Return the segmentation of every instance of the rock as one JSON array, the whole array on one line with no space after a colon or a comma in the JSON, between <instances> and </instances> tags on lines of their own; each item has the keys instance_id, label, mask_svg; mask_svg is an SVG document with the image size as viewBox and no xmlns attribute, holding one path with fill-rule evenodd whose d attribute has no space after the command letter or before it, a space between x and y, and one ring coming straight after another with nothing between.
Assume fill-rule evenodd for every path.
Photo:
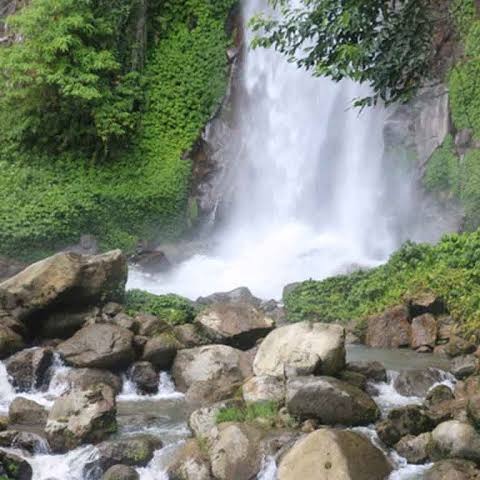
<instances>
[{"instance_id":1,"label":"rock","mask_svg":"<svg viewBox=\"0 0 480 480\"><path fill-rule=\"evenodd\" d=\"M0 304L5 310L10 311L17 317L24 319L38 312L52 311L66 305L73 309L89 304L112 301L122 298L127 277L127 263L125 257L119 249L102 255L86 256L70 252L63 252L31 265L15 276L0 284Z\"/></svg>"},{"instance_id":2,"label":"rock","mask_svg":"<svg viewBox=\"0 0 480 480\"><path fill-rule=\"evenodd\" d=\"M282 295L282 299L285 300L287 296L291 294L297 287L301 285L301 282L294 282L289 284L288 284L283 288Z\"/></svg>"},{"instance_id":3,"label":"rock","mask_svg":"<svg viewBox=\"0 0 480 480\"><path fill-rule=\"evenodd\" d=\"M142 360L153 363L152 364L157 368L161 370L168 370L171 368L177 352L182 346L171 333L163 333L147 340L146 345L145 343Z\"/></svg>"},{"instance_id":4,"label":"rock","mask_svg":"<svg viewBox=\"0 0 480 480\"><path fill-rule=\"evenodd\" d=\"M409 320L409 314L408 309L404 306L397 306L389 309L381 315L370 317L367 321L366 345L371 347L382 348L397 348L410 346L411 338L411 326Z\"/></svg>"},{"instance_id":5,"label":"rock","mask_svg":"<svg viewBox=\"0 0 480 480\"><path fill-rule=\"evenodd\" d=\"M371 444L369 440L356 432L341 430L322 429L314 432L301 439L281 460L278 471L278 480L385 480L393 469L383 453Z\"/></svg>"},{"instance_id":6,"label":"rock","mask_svg":"<svg viewBox=\"0 0 480 480\"><path fill-rule=\"evenodd\" d=\"M346 367L347 370L359 373L365 376L366 378L375 382L387 382L387 376L385 367L378 361L357 361L355 362L349 362Z\"/></svg>"},{"instance_id":7,"label":"rock","mask_svg":"<svg viewBox=\"0 0 480 480\"><path fill-rule=\"evenodd\" d=\"M65 381L69 386L70 390L79 390L84 391L93 389L101 384L109 386L114 392L116 396L121 392L123 384L122 379L117 375L107 370L88 368L82 369L73 369L68 372Z\"/></svg>"},{"instance_id":8,"label":"rock","mask_svg":"<svg viewBox=\"0 0 480 480\"><path fill-rule=\"evenodd\" d=\"M478 480L480 477L480 471L476 468L475 463L458 459L451 459L449 460L443 460L433 465L424 475L424 480Z\"/></svg>"},{"instance_id":9,"label":"rock","mask_svg":"<svg viewBox=\"0 0 480 480\"><path fill-rule=\"evenodd\" d=\"M400 456L405 458L409 464L422 464L428 461L429 457L429 445L431 441L431 433L427 432L419 435L418 436L408 435L404 437L395 445L395 449L399 454Z\"/></svg>"},{"instance_id":10,"label":"rock","mask_svg":"<svg viewBox=\"0 0 480 480\"><path fill-rule=\"evenodd\" d=\"M451 336L453 327L455 322L452 317L447 315L444 315L437 318L437 341L442 342L448 342Z\"/></svg>"},{"instance_id":11,"label":"rock","mask_svg":"<svg viewBox=\"0 0 480 480\"><path fill-rule=\"evenodd\" d=\"M366 425L378 419L380 411L374 401L364 392L356 387L331 377L297 377L287 381L286 396L286 403L289 413L300 418L316 418L322 423L328 425L341 424L351 426Z\"/></svg>"},{"instance_id":12,"label":"rock","mask_svg":"<svg viewBox=\"0 0 480 480\"><path fill-rule=\"evenodd\" d=\"M433 293L431 292L421 292L408 300L410 312L411 317L413 318L427 314L438 315L445 313L445 305L442 299Z\"/></svg>"},{"instance_id":13,"label":"rock","mask_svg":"<svg viewBox=\"0 0 480 480\"><path fill-rule=\"evenodd\" d=\"M345 382L361 389L365 390L367 386L367 378L363 374L355 372L348 370L343 370L337 377L344 382Z\"/></svg>"},{"instance_id":14,"label":"rock","mask_svg":"<svg viewBox=\"0 0 480 480\"><path fill-rule=\"evenodd\" d=\"M242 388L243 397L246 403L270 402L274 402L281 405L285 399L285 382L275 377L267 376L254 376L245 383Z\"/></svg>"},{"instance_id":15,"label":"rock","mask_svg":"<svg viewBox=\"0 0 480 480\"><path fill-rule=\"evenodd\" d=\"M209 449L210 460L212 472L214 477L219 480L249 480L255 477L261 469L263 457L263 453L259 447L263 435L260 430L248 424L233 423L219 425L218 430L218 435Z\"/></svg>"},{"instance_id":16,"label":"rock","mask_svg":"<svg viewBox=\"0 0 480 480\"><path fill-rule=\"evenodd\" d=\"M29 463L25 460L9 452L3 451L5 450L0 450L0 478L4 478L8 480L31 480L33 473L32 469Z\"/></svg>"},{"instance_id":17,"label":"rock","mask_svg":"<svg viewBox=\"0 0 480 480\"><path fill-rule=\"evenodd\" d=\"M223 409L229 406L232 402L218 402L218 403L195 410L190 416L189 421L189 426L195 437L208 439L216 434L217 423L216 420L218 413Z\"/></svg>"},{"instance_id":18,"label":"rock","mask_svg":"<svg viewBox=\"0 0 480 480\"><path fill-rule=\"evenodd\" d=\"M83 443L96 443L103 440L110 434L116 431L116 405L114 391L106 385L100 385L90 390L82 391L73 391L58 398L49 413L45 431L53 451L61 453L77 447Z\"/></svg>"},{"instance_id":19,"label":"rock","mask_svg":"<svg viewBox=\"0 0 480 480\"><path fill-rule=\"evenodd\" d=\"M244 353L229 346L216 345L178 351L172 370L173 377L178 390L185 393L188 400L202 402L215 402L231 397L251 373L245 362Z\"/></svg>"},{"instance_id":20,"label":"rock","mask_svg":"<svg viewBox=\"0 0 480 480\"><path fill-rule=\"evenodd\" d=\"M286 375L302 375L315 374L334 375L345 367L345 329L338 325L306 322L302 322L274 329L262 342L255 357L253 368L256 376L265 375L279 377Z\"/></svg>"},{"instance_id":21,"label":"rock","mask_svg":"<svg viewBox=\"0 0 480 480\"><path fill-rule=\"evenodd\" d=\"M467 404L467 414L468 418L475 427L478 428L480 427L480 393L477 394L469 398Z\"/></svg>"},{"instance_id":22,"label":"rock","mask_svg":"<svg viewBox=\"0 0 480 480\"><path fill-rule=\"evenodd\" d=\"M245 287L240 287L228 292L221 292L215 293L206 297L199 297L196 301L197 304L202 305L209 305L221 303L225 304L249 304L254 306L259 307L261 303L261 300L252 295L249 289Z\"/></svg>"},{"instance_id":23,"label":"rock","mask_svg":"<svg viewBox=\"0 0 480 480\"><path fill-rule=\"evenodd\" d=\"M387 418L376 425L377 434L382 441L388 446L393 446L400 441L401 438L407 435L417 435L428 432L434 427L434 423L423 408L417 405L409 405L394 409L389 412Z\"/></svg>"},{"instance_id":24,"label":"rock","mask_svg":"<svg viewBox=\"0 0 480 480\"><path fill-rule=\"evenodd\" d=\"M251 304L245 303L225 304L227 303L218 303L210 306L197 315L195 322L202 327L207 336L211 339L213 343L219 343L226 344L239 349L246 350L253 347L259 339L264 337L272 330L274 323L272 319L267 316L260 310Z\"/></svg>"},{"instance_id":25,"label":"rock","mask_svg":"<svg viewBox=\"0 0 480 480\"><path fill-rule=\"evenodd\" d=\"M426 396L428 391L434 384L443 380L443 373L439 370L432 368L428 368L426 369L405 370L400 372L400 373L394 382L394 387L397 392L405 396L413 396L422 397Z\"/></svg>"},{"instance_id":26,"label":"rock","mask_svg":"<svg viewBox=\"0 0 480 480\"><path fill-rule=\"evenodd\" d=\"M158 374L153 366L150 362L135 362L130 368L128 374L129 377L139 391L144 394L154 394L158 392L158 388L159 378Z\"/></svg>"},{"instance_id":27,"label":"rock","mask_svg":"<svg viewBox=\"0 0 480 480\"><path fill-rule=\"evenodd\" d=\"M432 435L431 456L433 460L439 460L447 458L459 458L476 462L480 462L480 434L470 424L461 422L455 420L451 420L440 424L433 430Z\"/></svg>"},{"instance_id":28,"label":"rock","mask_svg":"<svg viewBox=\"0 0 480 480\"><path fill-rule=\"evenodd\" d=\"M49 446L46 440L41 436L35 433L23 431L11 430L0 432L0 447L14 448L26 451L33 454L45 454L49 453Z\"/></svg>"},{"instance_id":29,"label":"rock","mask_svg":"<svg viewBox=\"0 0 480 480\"><path fill-rule=\"evenodd\" d=\"M133 333L116 325L104 324L88 325L79 331L72 337L59 345L58 350L68 364L80 368L84 367L106 369L119 370L129 365L134 360L133 339Z\"/></svg>"},{"instance_id":30,"label":"rock","mask_svg":"<svg viewBox=\"0 0 480 480\"><path fill-rule=\"evenodd\" d=\"M428 313L413 318L411 326L412 335L411 342L411 348L418 349L425 346L433 349L436 345L437 333L437 324L434 316Z\"/></svg>"},{"instance_id":31,"label":"rock","mask_svg":"<svg viewBox=\"0 0 480 480\"><path fill-rule=\"evenodd\" d=\"M38 335L43 338L57 338L66 339L73 335L86 324L98 323L100 311L97 307L94 307L78 311L62 311L50 313L39 325L35 325L35 329Z\"/></svg>"},{"instance_id":32,"label":"rock","mask_svg":"<svg viewBox=\"0 0 480 480\"><path fill-rule=\"evenodd\" d=\"M31 348L19 352L12 356L5 362L5 366L12 383L16 390L20 392L29 391L33 389L39 389L47 384L49 379L48 371L53 361L53 353L51 349L47 348Z\"/></svg>"},{"instance_id":33,"label":"rock","mask_svg":"<svg viewBox=\"0 0 480 480\"><path fill-rule=\"evenodd\" d=\"M449 357L453 358L462 355L466 355L474 353L477 347L472 343L465 340L455 335L451 335L449 343L445 346L445 352Z\"/></svg>"},{"instance_id":34,"label":"rock","mask_svg":"<svg viewBox=\"0 0 480 480\"><path fill-rule=\"evenodd\" d=\"M427 394L425 400L425 404L427 407L431 407L443 402L453 400L454 396L452 390L448 386L444 385L438 385L430 390Z\"/></svg>"},{"instance_id":35,"label":"rock","mask_svg":"<svg viewBox=\"0 0 480 480\"><path fill-rule=\"evenodd\" d=\"M213 480L208 456L199 445L198 440L187 440L178 453L173 463L167 467L167 471L169 480Z\"/></svg>"},{"instance_id":36,"label":"rock","mask_svg":"<svg viewBox=\"0 0 480 480\"><path fill-rule=\"evenodd\" d=\"M209 342L209 340L205 338L200 329L198 325L190 324L185 324L174 327L174 334L178 341L187 348L194 348L200 346L207 345Z\"/></svg>"},{"instance_id":37,"label":"rock","mask_svg":"<svg viewBox=\"0 0 480 480\"><path fill-rule=\"evenodd\" d=\"M6 430L8 427L8 416L0 416L0 432Z\"/></svg>"},{"instance_id":38,"label":"rock","mask_svg":"<svg viewBox=\"0 0 480 480\"><path fill-rule=\"evenodd\" d=\"M162 448L162 442L155 437L148 435L136 435L109 441L105 441L97 445L97 454L96 458L85 466L84 472L86 477L89 478L107 470L113 466L119 464L134 467L140 467L145 466L150 462L153 457L155 450Z\"/></svg>"},{"instance_id":39,"label":"rock","mask_svg":"<svg viewBox=\"0 0 480 480\"><path fill-rule=\"evenodd\" d=\"M0 256L0 283L12 277L20 272L27 267L27 264L19 261L2 256Z\"/></svg>"},{"instance_id":40,"label":"rock","mask_svg":"<svg viewBox=\"0 0 480 480\"><path fill-rule=\"evenodd\" d=\"M137 333L139 326L137 322L131 317L125 313L119 313L111 320L113 324L131 331L134 333Z\"/></svg>"},{"instance_id":41,"label":"rock","mask_svg":"<svg viewBox=\"0 0 480 480\"><path fill-rule=\"evenodd\" d=\"M477 394L480 390L480 375L474 375L456 383L454 393L455 398L460 400L467 399Z\"/></svg>"},{"instance_id":42,"label":"rock","mask_svg":"<svg viewBox=\"0 0 480 480\"><path fill-rule=\"evenodd\" d=\"M130 260L144 271L147 273L153 274L162 273L167 271L171 268L171 264L167 257L163 251L153 250L144 249L136 252L131 258Z\"/></svg>"},{"instance_id":43,"label":"rock","mask_svg":"<svg viewBox=\"0 0 480 480\"><path fill-rule=\"evenodd\" d=\"M109 302L104 305L102 309L102 313L112 318L119 314L123 312L123 307L121 304L114 302Z\"/></svg>"},{"instance_id":44,"label":"rock","mask_svg":"<svg viewBox=\"0 0 480 480\"><path fill-rule=\"evenodd\" d=\"M140 336L151 337L164 333L168 333L172 332L172 327L165 321L153 315L147 314L140 314L135 317L135 320L138 325L138 333Z\"/></svg>"},{"instance_id":45,"label":"rock","mask_svg":"<svg viewBox=\"0 0 480 480\"><path fill-rule=\"evenodd\" d=\"M458 379L463 379L474 374L478 369L478 359L472 354L467 355L463 355L455 357L452 361L450 367L451 373Z\"/></svg>"},{"instance_id":46,"label":"rock","mask_svg":"<svg viewBox=\"0 0 480 480\"><path fill-rule=\"evenodd\" d=\"M134 468L124 465L115 465L108 469L102 477L102 480L139 480L140 476Z\"/></svg>"},{"instance_id":47,"label":"rock","mask_svg":"<svg viewBox=\"0 0 480 480\"><path fill-rule=\"evenodd\" d=\"M10 328L6 326L0 324L0 360L5 358L24 348L25 345L22 336L17 333Z\"/></svg>"},{"instance_id":48,"label":"rock","mask_svg":"<svg viewBox=\"0 0 480 480\"><path fill-rule=\"evenodd\" d=\"M9 425L30 426L28 427L37 426L43 427L46 423L48 414L45 408L34 401L21 397L16 397L11 403L9 407Z\"/></svg>"}]
</instances>

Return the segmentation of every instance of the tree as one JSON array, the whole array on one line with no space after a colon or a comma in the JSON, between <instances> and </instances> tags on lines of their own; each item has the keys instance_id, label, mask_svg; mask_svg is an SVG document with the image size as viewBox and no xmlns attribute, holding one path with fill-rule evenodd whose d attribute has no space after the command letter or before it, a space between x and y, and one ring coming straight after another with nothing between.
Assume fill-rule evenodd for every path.
<instances>
[{"instance_id":1,"label":"tree","mask_svg":"<svg viewBox=\"0 0 480 480\"><path fill-rule=\"evenodd\" d=\"M44 146L60 151L70 147L81 148L97 156L105 155L111 145L127 137L136 124L138 105L141 93L138 72L125 66L120 45L134 8L134 0L32 0L29 5L7 19L8 28L16 40L8 46L0 48L0 110L2 135L8 134L23 145Z\"/></svg>"},{"instance_id":2,"label":"tree","mask_svg":"<svg viewBox=\"0 0 480 480\"><path fill-rule=\"evenodd\" d=\"M295 7L287 0L269 0L273 7L279 9L281 14L277 18L258 15L252 19L251 24L257 35L252 43L254 47L273 47L288 57L289 61L296 62L298 66L313 71L314 75L329 77L336 81L349 78L362 83L368 83L372 89L372 95L366 98L356 99L357 106L373 105L380 101L387 103L410 100L424 80L429 77L431 65L435 52L435 24L441 15L445 16L446 12L439 12L439 2L434 0L300 0L301 6Z\"/></svg>"}]
</instances>

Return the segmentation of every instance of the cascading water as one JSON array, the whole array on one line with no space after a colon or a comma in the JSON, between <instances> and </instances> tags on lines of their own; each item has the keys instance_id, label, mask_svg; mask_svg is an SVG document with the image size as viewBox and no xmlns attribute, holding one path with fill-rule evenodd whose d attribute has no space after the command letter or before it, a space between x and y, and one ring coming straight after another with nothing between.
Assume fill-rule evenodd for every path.
<instances>
[{"instance_id":1,"label":"cascading water","mask_svg":"<svg viewBox=\"0 0 480 480\"><path fill-rule=\"evenodd\" d=\"M227 223L215 240L215 246L208 255L197 255L175 268L171 273L148 277L134 271L131 275L129 287L146 289L156 293L175 292L191 298L244 285L263 298L278 298L285 284L310 278L322 278L339 272L353 265L370 266L383 262L399 243L396 225L389 212L394 211L386 197L386 181L383 169L383 128L385 112L384 108L359 110L352 107L352 99L368 95L368 89L350 82L335 83L327 79L317 78L286 61L285 57L270 49L258 49L247 53L243 70L243 77L234 138L235 147L228 150L233 171L228 177L231 194ZM246 0L243 13L246 19L266 7L266 0ZM397 197L398 205L407 203L406 199ZM247 42L251 39L251 33L246 32Z\"/></svg>"}]
</instances>

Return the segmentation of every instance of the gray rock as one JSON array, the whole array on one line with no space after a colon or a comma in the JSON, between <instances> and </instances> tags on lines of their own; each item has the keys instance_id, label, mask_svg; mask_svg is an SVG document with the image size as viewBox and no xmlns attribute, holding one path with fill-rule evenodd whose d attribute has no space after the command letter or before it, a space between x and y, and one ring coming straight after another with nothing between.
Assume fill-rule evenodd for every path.
<instances>
[{"instance_id":1,"label":"gray rock","mask_svg":"<svg viewBox=\"0 0 480 480\"><path fill-rule=\"evenodd\" d=\"M190 324L185 324L174 327L174 334L178 341L186 348L194 348L200 346L206 345L210 342L204 335L198 325Z\"/></svg>"},{"instance_id":2,"label":"gray rock","mask_svg":"<svg viewBox=\"0 0 480 480\"><path fill-rule=\"evenodd\" d=\"M394 382L394 387L401 395L410 396L425 397L431 387L436 383L443 380L443 373L437 369L431 368L425 369L418 369L401 371L399 375Z\"/></svg>"},{"instance_id":3,"label":"gray rock","mask_svg":"<svg viewBox=\"0 0 480 480\"><path fill-rule=\"evenodd\" d=\"M21 335L17 333L9 327L0 324L0 360L5 358L24 348L25 343Z\"/></svg>"},{"instance_id":4,"label":"gray rock","mask_svg":"<svg viewBox=\"0 0 480 480\"><path fill-rule=\"evenodd\" d=\"M117 375L107 370L96 369L92 368L84 368L82 369L73 369L68 372L65 381L71 390L82 390L80 391L90 390L99 385L107 385L113 390L116 395L121 392L123 384L122 379Z\"/></svg>"},{"instance_id":5,"label":"gray rock","mask_svg":"<svg viewBox=\"0 0 480 480\"><path fill-rule=\"evenodd\" d=\"M427 395L425 399L425 406L432 407L442 402L447 401L453 400L454 396L452 390L448 386L444 385L438 385L430 390Z\"/></svg>"},{"instance_id":6,"label":"gray rock","mask_svg":"<svg viewBox=\"0 0 480 480\"><path fill-rule=\"evenodd\" d=\"M285 382L281 379L269 376L255 376L245 382L242 388L243 397L246 403L273 402L280 404L284 403L285 397Z\"/></svg>"},{"instance_id":7,"label":"gray rock","mask_svg":"<svg viewBox=\"0 0 480 480\"><path fill-rule=\"evenodd\" d=\"M171 333L164 333L148 339L144 347L142 360L150 362L158 369L163 370L168 370L171 368L177 352L182 346Z\"/></svg>"},{"instance_id":8,"label":"gray rock","mask_svg":"<svg viewBox=\"0 0 480 480\"><path fill-rule=\"evenodd\" d=\"M451 362L450 369L453 375L458 379L463 379L469 376L474 374L478 369L478 360L474 354L470 354L468 355L463 355L455 357Z\"/></svg>"},{"instance_id":9,"label":"gray rock","mask_svg":"<svg viewBox=\"0 0 480 480\"><path fill-rule=\"evenodd\" d=\"M413 318L411 326L412 337L411 342L411 348L416 349L424 347L434 348L436 344L437 334L437 324L434 316L428 313Z\"/></svg>"},{"instance_id":10,"label":"gray rock","mask_svg":"<svg viewBox=\"0 0 480 480\"><path fill-rule=\"evenodd\" d=\"M287 381L287 388L286 403L289 413L300 418L317 418L322 424L331 425L341 424L351 426L366 425L378 419L380 412L374 401L364 392L356 387L331 377L298 377Z\"/></svg>"},{"instance_id":11,"label":"gray rock","mask_svg":"<svg viewBox=\"0 0 480 480\"><path fill-rule=\"evenodd\" d=\"M221 292L215 293L206 297L199 297L196 301L197 304L202 305L210 305L218 303L225 303L232 304L245 303L250 304L257 307L261 305L261 300L253 296L249 289L245 287L240 287L228 292Z\"/></svg>"},{"instance_id":12,"label":"gray rock","mask_svg":"<svg viewBox=\"0 0 480 480\"><path fill-rule=\"evenodd\" d=\"M49 453L49 445L45 438L35 433L31 432L12 430L8 430L0 432L0 447L4 447L24 450L33 454L45 454Z\"/></svg>"},{"instance_id":13,"label":"gray rock","mask_svg":"<svg viewBox=\"0 0 480 480\"><path fill-rule=\"evenodd\" d=\"M402 457L406 459L409 464L422 464L428 461L429 457L429 447L432 436L430 432L417 435L419 436L408 435L404 437L395 445L395 449L400 455Z\"/></svg>"},{"instance_id":14,"label":"gray rock","mask_svg":"<svg viewBox=\"0 0 480 480\"><path fill-rule=\"evenodd\" d=\"M9 407L9 425L36 427L34 426L44 427L46 423L48 414L45 408L34 401L21 397L16 397L11 403Z\"/></svg>"},{"instance_id":15,"label":"gray rock","mask_svg":"<svg viewBox=\"0 0 480 480\"><path fill-rule=\"evenodd\" d=\"M102 477L102 480L139 480L139 475L135 469L129 466L123 465L115 465L108 469Z\"/></svg>"},{"instance_id":16,"label":"gray rock","mask_svg":"<svg viewBox=\"0 0 480 480\"><path fill-rule=\"evenodd\" d=\"M168 466L167 471L169 480L213 480L209 460L204 451L200 447L197 440L187 440L176 455L175 460Z\"/></svg>"},{"instance_id":17,"label":"gray rock","mask_svg":"<svg viewBox=\"0 0 480 480\"><path fill-rule=\"evenodd\" d=\"M7 479L20 480L31 480L33 473L32 469L29 463L25 460L9 452L0 449L0 478L3 477Z\"/></svg>"},{"instance_id":18,"label":"gray rock","mask_svg":"<svg viewBox=\"0 0 480 480\"><path fill-rule=\"evenodd\" d=\"M60 311L50 313L41 323L38 327L36 326L39 336L43 338L56 338L67 339L84 326L93 323L99 323L99 318L100 310L96 307L74 311Z\"/></svg>"},{"instance_id":19,"label":"gray rock","mask_svg":"<svg viewBox=\"0 0 480 480\"><path fill-rule=\"evenodd\" d=\"M480 477L480 470L477 469L475 463L458 459L451 459L449 460L443 460L436 463L425 473L424 480L478 480Z\"/></svg>"},{"instance_id":20,"label":"gray rock","mask_svg":"<svg viewBox=\"0 0 480 480\"><path fill-rule=\"evenodd\" d=\"M368 379L377 382L387 382L387 376L385 367L378 361L357 361L355 362L349 362L346 367L347 370L362 374Z\"/></svg>"},{"instance_id":21,"label":"gray rock","mask_svg":"<svg viewBox=\"0 0 480 480\"><path fill-rule=\"evenodd\" d=\"M153 315L149 314L140 314L135 317L135 320L138 325L138 335L146 337L153 337L165 333L172 333L172 327L165 321Z\"/></svg>"},{"instance_id":22,"label":"gray rock","mask_svg":"<svg viewBox=\"0 0 480 480\"><path fill-rule=\"evenodd\" d=\"M367 319L366 345L371 347L382 348L396 348L410 346L411 338L411 327L408 309L405 306L401 305L386 310L382 315L373 316Z\"/></svg>"},{"instance_id":23,"label":"gray rock","mask_svg":"<svg viewBox=\"0 0 480 480\"><path fill-rule=\"evenodd\" d=\"M150 362L136 362L131 366L129 370L128 375L131 380L135 385L139 391L145 394L154 394L158 392L159 375L158 374L153 366Z\"/></svg>"}]
</instances>

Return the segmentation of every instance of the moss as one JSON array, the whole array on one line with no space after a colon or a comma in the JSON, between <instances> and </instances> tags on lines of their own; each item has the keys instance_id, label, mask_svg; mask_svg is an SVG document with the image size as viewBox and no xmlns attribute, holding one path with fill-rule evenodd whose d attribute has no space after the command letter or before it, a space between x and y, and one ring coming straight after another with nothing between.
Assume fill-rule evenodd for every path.
<instances>
[{"instance_id":1,"label":"moss","mask_svg":"<svg viewBox=\"0 0 480 480\"><path fill-rule=\"evenodd\" d=\"M334 277L321 281L310 280L302 283L285 296L284 300L288 320L292 322L306 320L347 323L353 319L360 323L369 315L380 313L386 308L402 302L419 291L431 291L443 299L453 317L458 323L459 330L466 334L480 338L478 333L480 326L480 232L446 236L435 246L407 242L385 265L366 271L358 271L351 274Z\"/></svg>"},{"instance_id":2,"label":"moss","mask_svg":"<svg viewBox=\"0 0 480 480\"><path fill-rule=\"evenodd\" d=\"M196 315L196 310L191 301L180 296L172 294L166 295L156 295L140 290L130 290L126 293L125 304L126 310L129 315L134 315L140 313L145 313L154 315L167 322L172 325L179 325L192 322Z\"/></svg>"},{"instance_id":3,"label":"moss","mask_svg":"<svg viewBox=\"0 0 480 480\"><path fill-rule=\"evenodd\" d=\"M238 406L228 407L219 410L216 417L216 424L228 422L252 422L258 419L267 420L272 420L276 418L278 411L278 404L275 402L260 402L239 407Z\"/></svg>"},{"instance_id":4,"label":"moss","mask_svg":"<svg viewBox=\"0 0 480 480\"><path fill-rule=\"evenodd\" d=\"M140 127L128 149L114 154L109 161L96 164L80 153L66 153L54 156L20 149L15 143L2 142L0 146L0 189L2 193L0 205L0 254L30 260L41 258L70 243L75 243L83 232L98 236L102 248L121 248L130 252L139 239L174 239L182 235L188 225L188 199L191 170L190 161L182 159L198 137L202 128L218 107L226 88L228 68L225 52L229 39L224 26L234 0L184 0L180 2L163 2L157 25L157 43L152 42L143 79L146 101Z\"/></svg>"}]
</instances>

